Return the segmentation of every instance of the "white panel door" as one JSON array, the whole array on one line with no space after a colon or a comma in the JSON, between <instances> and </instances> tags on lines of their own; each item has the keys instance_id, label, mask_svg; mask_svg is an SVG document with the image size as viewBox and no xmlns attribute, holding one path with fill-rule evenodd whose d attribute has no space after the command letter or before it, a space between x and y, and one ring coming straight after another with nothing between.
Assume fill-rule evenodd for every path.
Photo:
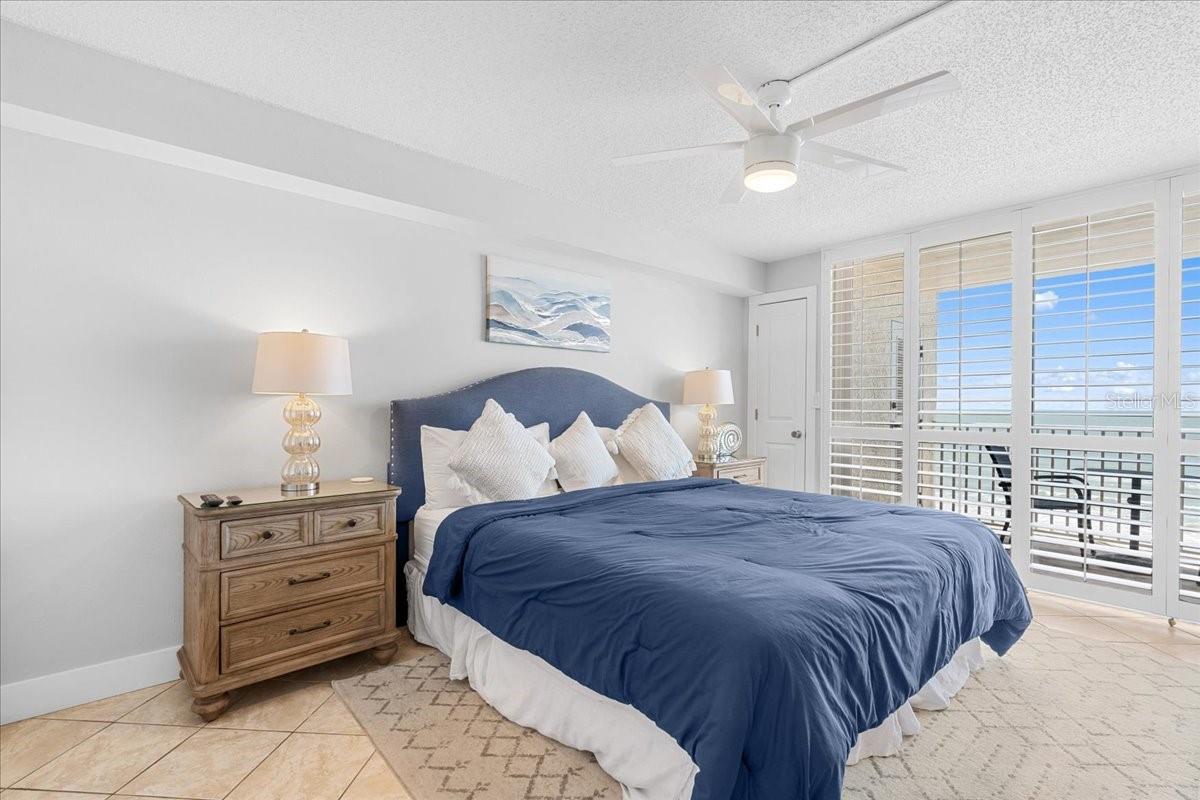
<instances>
[{"instance_id":1,"label":"white panel door","mask_svg":"<svg viewBox=\"0 0 1200 800\"><path fill-rule=\"evenodd\" d=\"M751 321L756 338L755 408L751 413L756 416L751 454L767 456L767 486L780 489L806 490L809 467L808 463L809 355L809 307L806 297L751 306Z\"/></svg>"}]
</instances>

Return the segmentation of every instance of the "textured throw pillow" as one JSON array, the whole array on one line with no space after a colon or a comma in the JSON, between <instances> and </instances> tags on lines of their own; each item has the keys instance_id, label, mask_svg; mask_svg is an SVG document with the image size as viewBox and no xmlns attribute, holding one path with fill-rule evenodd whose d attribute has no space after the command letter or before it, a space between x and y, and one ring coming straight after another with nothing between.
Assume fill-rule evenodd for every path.
<instances>
[{"instance_id":1,"label":"textured throw pillow","mask_svg":"<svg viewBox=\"0 0 1200 800\"><path fill-rule=\"evenodd\" d=\"M464 493L474 502L490 502L527 499L537 496L544 482L556 476L553 459L547 449L528 433L512 414L506 413L496 401L488 399L481 415L473 424L462 442L450 457L451 485Z\"/></svg>"},{"instance_id":2,"label":"textured throw pillow","mask_svg":"<svg viewBox=\"0 0 1200 800\"><path fill-rule=\"evenodd\" d=\"M567 491L597 487L611 483L618 477L618 468L599 433L586 413L582 411L572 424L550 443L550 453L554 460L560 485Z\"/></svg>"},{"instance_id":3,"label":"textured throw pillow","mask_svg":"<svg viewBox=\"0 0 1200 800\"><path fill-rule=\"evenodd\" d=\"M623 456L645 481L668 480L691 476L696 467L690 451L654 403L648 403L630 414L614 434L608 443L608 449Z\"/></svg>"},{"instance_id":4,"label":"textured throw pillow","mask_svg":"<svg viewBox=\"0 0 1200 800\"><path fill-rule=\"evenodd\" d=\"M642 478L627 460L618 453L614 453L615 445L610 445L616 432L613 428L597 427L597 430L613 458L618 470L618 477L614 484L629 484L643 482Z\"/></svg>"},{"instance_id":5,"label":"textured throw pillow","mask_svg":"<svg viewBox=\"0 0 1200 800\"><path fill-rule=\"evenodd\" d=\"M420 431L422 466L425 488L425 507L430 509L457 508L470 505L475 501L461 489L449 484L452 476L448 461L467 435L468 431L422 425ZM549 427L547 422L525 428L543 447L549 448ZM538 492L538 497L559 493L555 479L547 479Z\"/></svg>"}]
</instances>

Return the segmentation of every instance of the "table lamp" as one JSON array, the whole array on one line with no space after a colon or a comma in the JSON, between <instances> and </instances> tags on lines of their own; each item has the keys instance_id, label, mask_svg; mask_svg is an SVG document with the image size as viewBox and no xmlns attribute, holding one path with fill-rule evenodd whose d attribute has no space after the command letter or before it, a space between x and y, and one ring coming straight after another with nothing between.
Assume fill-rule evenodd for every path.
<instances>
[{"instance_id":1,"label":"table lamp","mask_svg":"<svg viewBox=\"0 0 1200 800\"><path fill-rule=\"evenodd\" d=\"M699 462L717 462L717 450L716 405L726 405L735 403L730 370L717 370L707 368L686 373L684 377L683 405L702 405L699 415L700 431L699 447L695 460Z\"/></svg>"},{"instance_id":2,"label":"table lamp","mask_svg":"<svg viewBox=\"0 0 1200 800\"><path fill-rule=\"evenodd\" d=\"M314 456L320 445L320 439L314 428L321 415L320 406L310 395L350 395L352 391L348 339L311 333L306 329L299 332L267 332L259 333L252 390L255 394L278 394L295 395L283 408L283 418L290 428L283 438L282 447L289 456L282 470L281 490L285 493L312 493L319 489L319 466Z\"/></svg>"}]
</instances>

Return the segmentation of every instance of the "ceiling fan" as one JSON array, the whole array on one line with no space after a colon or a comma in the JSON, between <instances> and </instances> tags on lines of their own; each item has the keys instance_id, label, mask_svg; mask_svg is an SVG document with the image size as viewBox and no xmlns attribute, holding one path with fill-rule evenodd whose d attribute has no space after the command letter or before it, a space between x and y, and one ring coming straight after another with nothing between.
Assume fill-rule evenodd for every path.
<instances>
[{"instance_id":1,"label":"ceiling fan","mask_svg":"<svg viewBox=\"0 0 1200 800\"><path fill-rule=\"evenodd\" d=\"M740 84L724 66L714 66L695 71L693 75L709 95L747 131L749 139L651 152L614 158L613 163L619 165L637 164L710 152L742 150L744 165L720 199L724 203L738 203L748 190L765 193L783 191L797 182L797 165L800 161L820 164L861 178L905 170L901 166L812 141L818 137L957 90L961 84L948 71L940 71L785 126L779 120L779 112L791 102L791 81L774 80L761 85L756 98Z\"/></svg>"}]
</instances>

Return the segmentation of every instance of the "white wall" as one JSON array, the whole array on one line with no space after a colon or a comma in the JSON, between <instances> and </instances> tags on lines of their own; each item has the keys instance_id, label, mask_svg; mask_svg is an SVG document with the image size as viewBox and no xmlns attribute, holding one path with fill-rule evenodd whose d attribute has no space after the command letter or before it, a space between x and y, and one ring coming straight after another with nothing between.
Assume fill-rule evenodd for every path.
<instances>
[{"instance_id":1,"label":"white wall","mask_svg":"<svg viewBox=\"0 0 1200 800\"><path fill-rule=\"evenodd\" d=\"M385 475L389 400L443 391L485 376L534 365L566 365L597 372L647 396L678 401L682 371L707 365L733 368L745 397L746 301L656 273L530 250L499 237L485 240L396 218L5 128L0 159L0 471L3 501L0 511L0 674L12 700L14 682L176 646L181 638L181 516L176 493L273 483L282 464L280 399L249 393L256 331L305 328L350 337L355 389L353 397L323 399L321 460L324 476ZM612 353L602 354L491 344L482 341L484 252L499 253L609 277L614 287ZM680 425L694 441L695 416L679 408ZM740 406L727 417L745 423Z\"/></svg>"},{"instance_id":2,"label":"white wall","mask_svg":"<svg viewBox=\"0 0 1200 800\"><path fill-rule=\"evenodd\" d=\"M720 250L710 243L616 217L491 174L321 120L40 33L0 20L0 119L4 126L87 144L334 201L470 235L509 236L553 252L650 266L676 276L696 277L725 292L747 296L763 291L763 263Z\"/></svg>"},{"instance_id":3,"label":"white wall","mask_svg":"<svg viewBox=\"0 0 1200 800\"><path fill-rule=\"evenodd\" d=\"M811 286L819 286L823 285L822 253L817 251L766 264L766 292Z\"/></svg>"}]
</instances>

